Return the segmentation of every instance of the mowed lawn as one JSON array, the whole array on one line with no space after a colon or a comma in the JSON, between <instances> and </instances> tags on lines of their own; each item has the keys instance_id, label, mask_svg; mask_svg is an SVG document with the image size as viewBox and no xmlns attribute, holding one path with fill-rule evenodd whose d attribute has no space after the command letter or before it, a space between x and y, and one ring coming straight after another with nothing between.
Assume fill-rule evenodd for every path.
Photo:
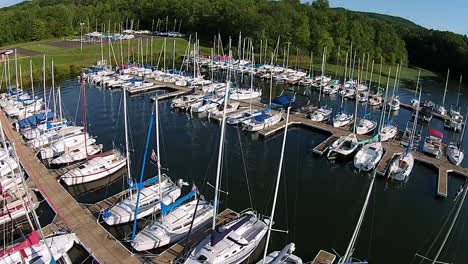
<instances>
[{"instance_id":1,"label":"mowed lawn","mask_svg":"<svg viewBox=\"0 0 468 264\"><path fill-rule=\"evenodd\" d=\"M63 47L56 46L44 44L39 43L37 44L28 45L21 47L24 49L31 50L43 53L47 53L64 49Z\"/></svg>"}]
</instances>

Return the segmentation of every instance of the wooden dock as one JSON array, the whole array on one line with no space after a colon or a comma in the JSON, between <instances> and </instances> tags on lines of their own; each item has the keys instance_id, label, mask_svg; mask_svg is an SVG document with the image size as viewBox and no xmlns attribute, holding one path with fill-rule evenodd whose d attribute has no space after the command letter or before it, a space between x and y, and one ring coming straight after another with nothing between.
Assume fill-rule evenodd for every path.
<instances>
[{"instance_id":1,"label":"wooden dock","mask_svg":"<svg viewBox=\"0 0 468 264\"><path fill-rule=\"evenodd\" d=\"M128 89L127 87L127 90L131 95L136 94L143 93L155 90L162 88L166 87L165 86L159 85L153 84L155 85L150 86L134 88L135 89Z\"/></svg>"},{"instance_id":2,"label":"wooden dock","mask_svg":"<svg viewBox=\"0 0 468 264\"><path fill-rule=\"evenodd\" d=\"M326 123L318 122L313 121L301 114L291 114L289 128L297 127L310 128L329 134L330 136L314 148L313 152L322 155L326 152L330 144L339 137L349 135L352 131L352 123L344 127L338 128ZM437 187L436 194L446 198L448 194L448 173L455 173L463 176L468 177L468 170L460 166L453 165L447 160L445 152L445 144L443 150L443 154L440 159L421 153L414 151L412 152L416 160L433 166L438 172ZM385 153L382 159L377 166L376 170L378 174L385 175L387 168L395 154L401 153L406 150L400 146L400 142L397 138L385 144ZM258 132L259 135L265 138L271 136L281 133L285 125L284 119L277 124ZM181 91L186 92L191 89L187 87L181 87L174 84L165 84L168 87ZM258 110L266 108L266 106L257 101L252 104L252 109ZM240 108L244 108L249 107L249 100L240 100ZM400 103L400 107L413 110L416 108L410 104ZM445 120L450 117L443 115L434 112L432 116ZM369 139L370 135L358 135L359 140ZM159 82L149 79L159 85L163 85L164 83ZM219 121L219 117L214 119Z\"/></svg>"},{"instance_id":3,"label":"wooden dock","mask_svg":"<svg viewBox=\"0 0 468 264\"><path fill-rule=\"evenodd\" d=\"M337 256L324 250L320 250L318 254L316 256L311 263L312 264L333 264Z\"/></svg>"},{"instance_id":4,"label":"wooden dock","mask_svg":"<svg viewBox=\"0 0 468 264\"><path fill-rule=\"evenodd\" d=\"M133 255L121 244L117 241L101 226L96 221L94 217L80 206L76 201L57 181L56 177L47 170L41 162L36 157L34 151L28 148L23 142L20 134L14 130L7 117L1 112L0 117L4 130L6 136L16 147L17 152L23 166L43 195L67 229L71 230L76 233L81 242L89 249L99 262L104 263L141 263L140 259Z\"/></svg>"}]
</instances>

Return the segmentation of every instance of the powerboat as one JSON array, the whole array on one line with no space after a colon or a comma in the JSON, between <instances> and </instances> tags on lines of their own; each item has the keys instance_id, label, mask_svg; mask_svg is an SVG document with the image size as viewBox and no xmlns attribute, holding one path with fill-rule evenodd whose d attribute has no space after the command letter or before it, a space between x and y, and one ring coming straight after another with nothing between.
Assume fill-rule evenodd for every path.
<instances>
[{"instance_id":1,"label":"powerboat","mask_svg":"<svg viewBox=\"0 0 468 264\"><path fill-rule=\"evenodd\" d=\"M357 152L354 158L354 165L357 169L361 170L366 171L366 172L374 169L382 158L384 150L383 151L383 146L381 142L375 142L364 145L358 152Z\"/></svg>"},{"instance_id":2,"label":"powerboat","mask_svg":"<svg viewBox=\"0 0 468 264\"><path fill-rule=\"evenodd\" d=\"M301 258L295 255L293 255L293 253L295 249L295 243L291 243L287 245L280 251L275 251L269 254L263 259L257 262L257 264L261 264L265 263L270 264L302 264L303 262Z\"/></svg>"},{"instance_id":3,"label":"powerboat","mask_svg":"<svg viewBox=\"0 0 468 264\"><path fill-rule=\"evenodd\" d=\"M423 147L423 152L436 156L436 158L440 158L442 154L442 145L443 133L438 130L434 129L429 129Z\"/></svg>"},{"instance_id":4,"label":"powerboat","mask_svg":"<svg viewBox=\"0 0 468 264\"><path fill-rule=\"evenodd\" d=\"M330 117L332 113L332 109L325 106L323 106L319 108L314 110L309 116L312 121L321 122L329 120Z\"/></svg>"},{"instance_id":5,"label":"powerboat","mask_svg":"<svg viewBox=\"0 0 468 264\"><path fill-rule=\"evenodd\" d=\"M328 152L327 157L331 158L332 157L346 157L350 155L356 151L359 145L358 140L355 134L351 134L347 136L342 136L335 140L330 147Z\"/></svg>"},{"instance_id":6,"label":"powerboat","mask_svg":"<svg viewBox=\"0 0 468 264\"><path fill-rule=\"evenodd\" d=\"M352 114L348 114L344 112L342 112L338 114L333 118L333 126L336 127L342 127L348 124L354 119L354 115Z\"/></svg>"},{"instance_id":7,"label":"powerboat","mask_svg":"<svg viewBox=\"0 0 468 264\"><path fill-rule=\"evenodd\" d=\"M369 133L373 131L377 126L377 122L375 122L375 121L363 118L360 118L358 122L356 128L356 133L360 135L368 134Z\"/></svg>"}]
</instances>

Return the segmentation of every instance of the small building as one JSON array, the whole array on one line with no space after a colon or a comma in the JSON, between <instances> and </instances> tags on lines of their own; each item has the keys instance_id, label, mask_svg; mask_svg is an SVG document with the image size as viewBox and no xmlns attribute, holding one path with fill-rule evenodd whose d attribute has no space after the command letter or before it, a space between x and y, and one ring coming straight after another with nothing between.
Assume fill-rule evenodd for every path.
<instances>
[{"instance_id":1,"label":"small building","mask_svg":"<svg viewBox=\"0 0 468 264\"><path fill-rule=\"evenodd\" d=\"M8 54L9 56L12 52L12 50L4 49L0 49L0 62L3 62L8 59Z\"/></svg>"}]
</instances>

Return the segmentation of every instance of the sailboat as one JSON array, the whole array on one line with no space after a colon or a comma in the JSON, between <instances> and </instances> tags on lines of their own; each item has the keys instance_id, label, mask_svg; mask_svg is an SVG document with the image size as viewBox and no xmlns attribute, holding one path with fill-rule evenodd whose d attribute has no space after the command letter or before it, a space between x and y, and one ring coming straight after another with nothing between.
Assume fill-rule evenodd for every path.
<instances>
[{"instance_id":1,"label":"sailboat","mask_svg":"<svg viewBox=\"0 0 468 264\"><path fill-rule=\"evenodd\" d=\"M212 227L211 234L194 246L185 262L186 264L203 262L216 264L221 263L225 264L234 263L240 263L248 258L258 245L268 230L269 219L260 219L255 212L249 210L241 214L227 223L220 227L216 228L216 220L219 203L218 199L222 158L226 123L226 116L224 112L222 121L216 180L215 189L214 208L212 218ZM229 80L228 82L226 92L229 90Z\"/></svg>"},{"instance_id":2,"label":"sailboat","mask_svg":"<svg viewBox=\"0 0 468 264\"><path fill-rule=\"evenodd\" d=\"M190 192L173 203L168 205L161 201L161 214L132 239L131 244L135 250L140 251L161 247L176 242L185 237L191 232L195 231L207 224L213 214L214 207L198 195L198 189L194 186ZM158 175L161 176L160 164L158 162ZM184 204L183 203L192 197L195 197L195 199Z\"/></svg>"},{"instance_id":3,"label":"sailboat","mask_svg":"<svg viewBox=\"0 0 468 264\"><path fill-rule=\"evenodd\" d=\"M3 192L1 195L0 202L1 206L0 211L0 224L4 224L23 216L35 209L40 205L35 194L32 190L26 190L22 188L16 188L16 190L11 190L7 192ZM29 192L28 194L25 192ZM28 198L29 196L30 200Z\"/></svg>"},{"instance_id":4,"label":"sailboat","mask_svg":"<svg viewBox=\"0 0 468 264\"><path fill-rule=\"evenodd\" d=\"M319 85L319 93L318 104L318 108L313 111L310 115L310 119L313 121L320 122L327 121L330 117L332 113L332 109L327 107L328 106L321 106L320 102L321 102L322 93L323 85ZM325 46L322 58L322 71L321 76L323 79L324 73L324 68L325 60L326 48Z\"/></svg>"},{"instance_id":5,"label":"sailboat","mask_svg":"<svg viewBox=\"0 0 468 264\"><path fill-rule=\"evenodd\" d=\"M296 263L302 263L302 260L298 257L292 254L295 249L295 244L293 243L287 245L281 252L275 251L267 255L270 239L275 212L278 193L281 177L282 168L287 135L289 119L290 109L292 107L288 107L285 127L281 153L278 171L276 180L275 189L271 214L268 225L267 237L266 242L263 259L257 263L287 263L291 262Z\"/></svg>"},{"instance_id":6,"label":"sailboat","mask_svg":"<svg viewBox=\"0 0 468 264\"><path fill-rule=\"evenodd\" d=\"M126 157L121 154L118 150L114 149L100 154L89 159L89 155L93 155L93 153L90 154L87 148L85 152L87 161L78 167L71 170L61 176L60 179L68 185L74 185L98 180L108 176L118 171L126 165ZM123 91L124 101L124 118L127 119L127 109L126 90ZM84 92L84 78L82 78L82 88ZM84 120L86 120L86 111L84 111ZM125 127L125 132L127 135L127 127ZM83 98L84 94L82 94ZM86 131L86 123L85 126Z\"/></svg>"},{"instance_id":7,"label":"sailboat","mask_svg":"<svg viewBox=\"0 0 468 264\"><path fill-rule=\"evenodd\" d=\"M460 75L459 88L458 87L457 99L456 104L451 106L449 113L450 119L445 120L444 125L446 128L454 130L455 132L460 131L461 131L464 124L464 119L463 114L462 116L460 112L459 99L461 94L462 76L463 75Z\"/></svg>"},{"instance_id":8,"label":"sailboat","mask_svg":"<svg viewBox=\"0 0 468 264\"><path fill-rule=\"evenodd\" d=\"M341 96L341 102L340 109L337 115L334 116L333 121L333 126L336 127L342 127L348 124L352 121L354 117L353 114L348 114L344 111L343 110L343 105L345 96L343 93ZM344 88L346 84L346 74L348 62L348 54L346 56L345 71L345 75L344 79L345 83Z\"/></svg>"},{"instance_id":9,"label":"sailboat","mask_svg":"<svg viewBox=\"0 0 468 264\"><path fill-rule=\"evenodd\" d=\"M464 158L463 144L466 125L465 127L464 125L461 135L460 139L458 143L451 141L447 147L447 157L450 162L456 165L460 165ZM468 116L468 109L467 112L465 116Z\"/></svg>"},{"instance_id":10,"label":"sailboat","mask_svg":"<svg viewBox=\"0 0 468 264\"><path fill-rule=\"evenodd\" d=\"M134 227L136 224L136 220L149 215L159 212L161 208L161 202L168 204L172 203L180 196L181 192L180 188L173 183L171 179L164 174L148 179L144 181L143 178L145 170L146 158L148 155L148 150L151 133L155 117L155 111L152 111L147 133L146 141L140 176L140 180L138 183L134 183L130 174L128 175L129 179L129 195L109 208L106 209L101 212L102 217L106 224L111 225L116 225L134 221ZM158 156L152 154L153 160L159 163ZM129 163L129 158L127 153L127 171L130 172ZM160 148L158 144L156 148Z\"/></svg>"},{"instance_id":11,"label":"sailboat","mask_svg":"<svg viewBox=\"0 0 468 264\"><path fill-rule=\"evenodd\" d=\"M442 115L446 115L447 114L447 110L445 109L445 105L446 93L447 93L449 77L450 73L450 69L448 69L447 74L445 87L443 96L441 104L437 107L436 111L440 114Z\"/></svg>"},{"instance_id":12,"label":"sailboat","mask_svg":"<svg viewBox=\"0 0 468 264\"><path fill-rule=\"evenodd\" d=\"M414 165L414 157L411 152L413 148L414 137L416 129L418 117L420 105L418 104L416 106L416 112L415 121L413 127L413 131L411 140L405 152L396 155L392 161L388 169L388 178L399 181L405 182L407 181L412 170ZM420 73L420 69L419 71L417 81L417 87L419 87ZM421 89L420 91L418 103L420 102L421 96Z\"/></svg>"},{"instance_id":13,"label":"sailboat","mask_svg":"<svg viewBox=\"0 0 468 264\"><path fill-rule=\"evenodd\" d=\"M253 116L253 117L246 120L242 121L242 128L247 131L254 132L262 130L274 125L280 122L282 118L283 109L275 113L271 110L267 111L262 111L261 114ZM271 76L270 85L270 94L269 105L267 109L271 109L272 103L272 90L273 80Z\"/></svg>"},{"instance_id":14,"label":"sailboat","mask_svg":"<svg viewBox=\"0 0 468 264\"><path fill-rule=\"evenodd\" d=\"M389 117L387 121L385 121L385 117L387 104L385 103L384 103L382 109L381 123L385 122L385 125L381 125L380 128L379 132L380 140L383 142L387 141L395 137L398 131L398 128L394 125L392 123L390 119L390 110L388 115ZM389 85L389 77L387 78L387 83L385 91L384 102L386 102L387 100L388 91ZM391 67L389 67L389 71L388 76L391 76L390 75L391 71Z\"/></svg>"},{"instance_id":15,"label":"sailboat","mask_svg":"<svg viewBox=\"0 0 468 264\"><path fill-rule=\"evenodd\" d=\"M392 96L390 99L389 103L388 101L389 110L392 111L398 111L400 108L400 103L398 94L396 94L395 93L395 89L397 88L397 84L399 84L398 77L399 79L399 75L401 72L401 65L397 65L397 70L395 76L395 82L393 87ZM396 92L398 93L398 91Z\"/></svg>"}]
</instances>

